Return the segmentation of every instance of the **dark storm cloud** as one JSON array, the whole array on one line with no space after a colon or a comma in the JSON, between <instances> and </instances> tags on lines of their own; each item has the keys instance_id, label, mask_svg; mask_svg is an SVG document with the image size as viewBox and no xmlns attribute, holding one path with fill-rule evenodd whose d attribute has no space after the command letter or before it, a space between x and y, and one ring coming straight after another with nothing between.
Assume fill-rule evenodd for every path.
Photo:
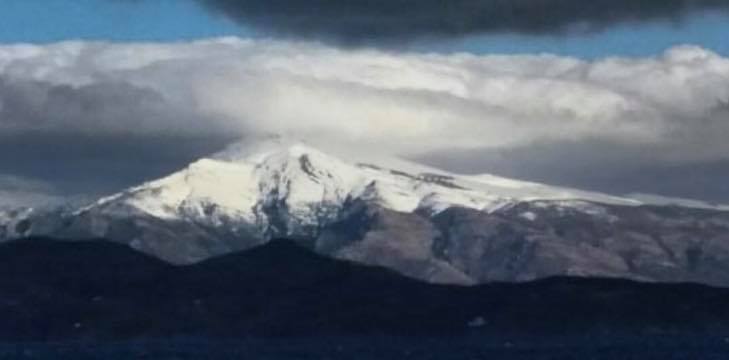
<instances>
[{"instance_id":1,"label":"dark storm cloud","mask_svg":"<svg viewBox=\"0 0 729 360\"><path fill-rule=\"evenodd\" d=\"M356 43L361 42L416 39L422 37L449 37L491 32L509 32L541 35L592 31L620 23L659 20L676 20L692 12L709 11L728 11L729 1L723 0L487 0L249 0L197 0L205 5L243 24L280 34L295 37L318 37Z\"/></svg>"}]
</instances>

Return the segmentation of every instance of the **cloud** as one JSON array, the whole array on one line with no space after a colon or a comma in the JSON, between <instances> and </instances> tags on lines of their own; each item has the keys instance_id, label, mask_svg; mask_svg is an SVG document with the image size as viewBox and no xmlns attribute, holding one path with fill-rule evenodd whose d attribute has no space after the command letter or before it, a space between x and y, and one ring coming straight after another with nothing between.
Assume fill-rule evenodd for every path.
<instances>
[{"instance_id":1,"label":"cloud","mask_svg":"<svg viewBox=\"0 0 729 360\"><path fill-rule=\"evenodd\" d=\"M659 156L672 159L721 156L727 153L723 138L729 126L725 120L729 101L729 60L702 48L688 46L675 48L658 57L640 59L610 58L593 62L547 55L519 56L430 55L367 50L351 51L301 43L242 41L231 37L217 40L175 44L134 44L62 43L53 46L0 47L0 129L5 132L42 131L116 135L242 135L254 133L287 133L303 137L337 138L362 143L378 143L397 152L414 152L450 148L498 148L519 146L537 141L574 141L591 138L650 145L664 144L668 149Z\"/></svg>"},{"instance_id":2,"label":"cloud","mask_svg":"<svg viewBox=\"0 0 729 360\"><path fill-rule=\"evenodd\" d=\"M4 208L12 208L30 206L38 206L58 204L61 202L61 197L55 194L55 190L51 184L37 179L24 178L16 176L0 174L0 211Z\"/></svg>"},{"instance_id":3,"label":"cloud","mask_svg":"<svg viewBox=\"0 0 729 360\"><path fill-rule=\"evenodd\" d=\"M0 177L12 175L16 178L43 181L48 187L25 187L24 193L38 193L67 198L93 198L109 194L134 185L170 174L202 156L218 151L231 141L232 138L184 135L149 135L109 134L38 132L33 131L13 134L0 134ZM23 181L16 181L14 187L0 181L0 192L17 193ZM0 204L4 201L0 195Z\"/></svg>"},{"instance_id":4,"label":"cloud","mask_svg":"<svg viewBox=\"0 0 729 360\"><path fill-rule=\"evenodd\" d=\"M682 162L664 162L656 155L668 150L664 147L633 146L595 139L586 139L574 142L535 143L515 148L495 149L474 149L459 151L438 151L417 158L422 161L437 167L447 167L457 172L474 173L487 171L508 177L582 189L594 190L616 194L647 193L725 203L729 202L729 184L725 181L729 176L729 160L701 160Z\"/></svg>"},{"instance_id":5,"label":"cloud","mask_svg":"<svg viewBox=\"0 0 729 360\"><path fill-rule=\"evenodd\" d=\"M410 40L425 37L452 37L491 32L507 32L540 35L592 31L620 23L679 19L688 14L703 11L727 11L729 4L723 0L474 0L392 0L384 1L350 0L197 0L202 4L245 25L292 37L332 39L348 43L387 42L398 40Z\"/></svg>"},{"instance_id":6,"label":"cloud","mask_svg":"<svg viewBox=\"0 0 729 360\"><path fill-rule=\"evenodd\" d=\"M306 43L225 38L187 43L159 44L123 44L70 42L43 46L31 45L0 46L0 151L0 172L46 178L44 157L65 165L64 184L73 184L93 176L81 173L87 165L105 170L107 182L119 185L158 175L221 146L235 138L266 133L283 133L315 141L339 142L351 147L371 148L416 157L426 154L502 154L503 164L518 154L532 154L534 163L560 162L559 158L532 150L549 143L550 148L579 149L569 155L595 169L605 168L617 173L621 159L637 166L678 166L729 161L729 60L705 49L684 45L650 58L609 58L593 61L547 55L513 56L440 55L371 50L350 50ZM494 162L465 161L475 156L460 156L472 172L498 168ZM115 174L116 163L131 166ZM110 190L110 186L96 185L98 191ZM82 150L69 150L69 144L77 144ZM603 156L606 151L617 154L610 159ZM23 159L13 161L7 151ZM24 151L12 152L13 147L24 147ZM458 161L442 161L446 167Z\"/></svg>"}]
</instances>

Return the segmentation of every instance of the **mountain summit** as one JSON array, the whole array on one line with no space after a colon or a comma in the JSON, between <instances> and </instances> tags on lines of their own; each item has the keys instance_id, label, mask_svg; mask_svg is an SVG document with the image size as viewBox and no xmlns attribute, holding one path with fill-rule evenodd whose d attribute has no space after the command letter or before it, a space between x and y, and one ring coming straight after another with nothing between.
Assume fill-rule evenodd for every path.
<instances>
[{"instance_id":1,"label":"mountain summit","mask_svg":"<svg viewBox=\"0 0 729 360\"><path fill-rule=\"evenodd\" d=\"M517 202L543 200L572 200L575 207L589 207L586 201L625 205L641 205L639 201L599 194L547 186L486 175L472 176L461 176L395 158L371 157L352 155L341 157L318 150L304 142L278 137L270 137L261 141L237 143L219 153L197 161L182 170L162 179L147 183L101 200L78 212L82 214L94 212L117 215L128 213L140 213L166 220L190 220L214 226L229 222L245 223L253 226L255 231L273 236L292 236L313 235L317 228L337 219L339 213L351 203L360 201L394 211L407 213L420 212L434 214L454 206L490 212Z\"/></svg>"},{"instance_id":2,"label":"mountain summit","mask_svg":"<svg viewBox=\"0 0 729 360\"><path fill-rule=\"evenodd\" d=\"M490 175L459 175L396 158L342 149L334 150L283 137L270 137L259 140L236 143L219 153L197 161L175 173L96 201L91 205L70 211L47 212L17 211L0 216L0 237L7 239L32 235L78 238L109 238L170 262L184 264L261 245L273 238L288 237L315 251L333 257L388 267L410 276L434 282L469 284L498 280L523 281L553 275L611 276L645 280L708 282L714 284L729 284L729 244L725 238L729 232L729 213L717 209L650 205L634 199L513 180Z\"/></svg>"}]
</instances>

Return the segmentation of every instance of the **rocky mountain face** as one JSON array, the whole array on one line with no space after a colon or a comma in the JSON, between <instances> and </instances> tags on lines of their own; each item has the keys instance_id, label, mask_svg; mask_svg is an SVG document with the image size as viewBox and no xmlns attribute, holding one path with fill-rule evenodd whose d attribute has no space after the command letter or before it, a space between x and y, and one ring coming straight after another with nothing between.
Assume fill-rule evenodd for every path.
<instances>
[{"instance_id":1,"label":"rocky mountain face","mask_svg":"<svg viewBox=\"0 0 729 360\"><path fill-rule=\"evenodd\" d=\"M19 208L17 209L8 209L4 210L0 209L0 239L5 239L19 237L28 232L30 228L28 219L33 215L33 209L29 208Z\"/></svg>"},{"instance_id":2,"label":"rocky mountain face","mask_svg":"<svg viewBox=\"0 0 729 360\"><path fill-rule=\"evenodd\" d=\"M436 283L474 284L495 281L525 281L556 275L617 277L653 281L692 281L729 286L729 209L701 204L652 205L637 200L513 180L487 175L467 176L454 174L393 158L325 151L300 142L272 137L262 141L240 143L162 179L146 183L78 209L51 211L17 210L0 212L0 240L33 235L47 235L63 238L104 238L125 244L169 262L187 264L261 245L273 238L286 237L327 256L386 267L412 277Z\"/></svg>"}]
</instances>

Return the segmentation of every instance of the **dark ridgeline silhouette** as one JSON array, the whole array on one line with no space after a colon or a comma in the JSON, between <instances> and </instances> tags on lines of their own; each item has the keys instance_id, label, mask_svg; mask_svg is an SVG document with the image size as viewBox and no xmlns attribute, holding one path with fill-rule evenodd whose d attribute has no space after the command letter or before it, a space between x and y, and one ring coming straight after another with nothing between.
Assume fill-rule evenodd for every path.
<instances>
[{"instance_id":1,"label":"dark ridgeline silhouette","mask_svg":"<svg viewBox=\"0 0 729 360\"><path fill-rule=\"evenodd\" d=\"M64 242L41 238L31 238L0 245L0 342L79 339L112 340L189 336L203 338L244 338L254 336L291 336L388 334L413 336L483 334L526 336L545 334L558 335L600 336L623 334L717 334L729 329L729 290L689 284L647 284L621 280L599 279L554 278L528 283L497 283L473 287L446 286L427 284L403 277L389 270L344 262L320 256L290 241L278 240L252 250L216 258L195 265L174 266L135 251L125 246L104 241Z\"/></svg>"}]
</instances>

